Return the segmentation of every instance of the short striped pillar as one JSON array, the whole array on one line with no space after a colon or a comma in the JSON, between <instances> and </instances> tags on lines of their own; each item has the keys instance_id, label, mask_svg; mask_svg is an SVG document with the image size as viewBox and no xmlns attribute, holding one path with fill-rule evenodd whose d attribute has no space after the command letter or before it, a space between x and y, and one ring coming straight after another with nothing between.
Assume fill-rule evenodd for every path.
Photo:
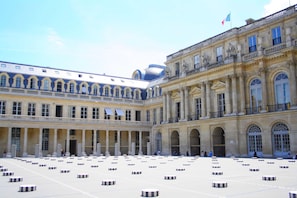
<instances>
[{"instance_id":1,"label":"short striped pillar","mask_svg":"<svg viewBox=\"0 0 297 198\"><path fill-rule=\"evenodd\" d=\"M70 170L68 169L62 169L61 168L60 173L70 173Z\"/></svg>"},{"instance_id":2,"label":"short striped pillar","mask_svg":"<svg viewBox=\"0 0 297 198\"><path fill-rule=\"evenodd\" d=\"M266 176L262 176L262 180L265 181L275 181L276 180L276 176L268 175L264 175Z\"/></svg>"},{"instance_id":3,"label":"short striped pillar","mask_svg":"<svg viewBox=\"0 0 297 198\"><path fill-rule=\"evenodd\" d=\"M116 181L114 180L103 180L101 184L102 185L106 186L115 185L116 183Z\"/></svg>"},{"instance_id":4,"label":"short striped pillar","mask_svg":"<svg viewBox=\"0 0 297 198\"><path fill-rule=\"evenodd\" d=\"M19 188L19 192L27 192L36 191L37 188L36 185L30 184L26 185L21 185Z\"/></svg>"},{"instance_id":5,"label":"short striped pillar","mask_svg":"<svg viewBox=\"0 0 297 198\"><path fill-rule=\"evenodd\" d=\"M228 186L226 181L213 181L212 186L212 187L217 188L226 188Z\"/></svg>"},{"instance_id":6,"label":"short striped pillar","mask_svg":"<svg viewBox=\"0 0 297 198\"><path fill-rule=\"evenodd\" d=\"M77 177L78 178L88 178L88 174L84 173L80 173L82 174L78 174Z\"/></svg>"},{"instance_id":7,"label":"short striped pillar","mask_svg":"<svg viewBox=\"0 0 297 198\"><path fill-rule=\"evenodd\" d=\"M212 175L223 175L223 172L221 171L214 171L213 170Z\"/></svg>"},{"instance_id":8,"label":"short striped pillar","mask_svg":"<svg viewBox=\"0 0 297 198\"><path fill-rule=\"evenodd\" d=\"M142 171L132 171L132 175L138 175L142 174Z\"/></svg>"},{"instance_id":9,"label":"short striped pillar","mask_svg":"<svg viewBox=\"0 0 297 198\"><path fill-rule=\"evenodd\" d=\"M19 182L23 181L23 178L18 176L13 176L15 177L10 177L9 180L9 182Z\"/></svg>"},{"instance_id":10,"label":"short striped pillar","mask_svg":"<svg viewBox=\"0 0 297 198\"><path fill-rule=\"evenodd\" d=\"M10 176L14 175L14 172L10 171L4 171L3 174L3 176Z\"/></svg>"},{"instance_id":11,"label":"short striped pillar","mask_svg":"<svg viewBox=\"0 0 297 198\"><path fill-rule=\"evenodd\" d=\"M58 167L54 166L49 166L48 169L50 170L54 170Z\"/></svg>"},{"instance_id":12,"label":"short striped pillar","mask_svg":"<svg viewBox=\"0 0 297 198\"><path fill-rule=\"evenodd\" d=\"M297 191L290 191L289 194L289 198L297 198Z\"/></svg>"},{"instance_id":13,"label":"short striped pillar","mask_svg":"<svg viewBox=\"0 0 297 198\"><path fill-rule=\"evenodd\" d=\"M259 168L250 168L249 170L252 172L258 172L259 170Z\"/></svg>"},{"instance_id":14,"label":"short striped pillar","mask_svg":"<svg viewBox=\"0 0 297 198\"><path fill-rule=\"evenodd\" d=\"M164 180L176 180L176 176L174 175L166 175L165 177L164 175Z\"/></svg>"},{"instance_id":15,"label":"short striped pillar","mask_svg":"<svg viewBox=\"0 0 297 198\"><path fill-rule=\"evenodd\" d=\"M157 189L143 189L141 192L141 196L144 197L158 197L159 195L159 190Z\"/></svg>"},{"instance_id":16,"label":"short striped pillar","mask_svg":"<svg viewBox=\"0 0 297 198\"><path fill-rule=\"evenodd\" d=\"M288 165L280 165L279 168L286 169L290 168L289 167Z\"/></svg>"}]
</instances>

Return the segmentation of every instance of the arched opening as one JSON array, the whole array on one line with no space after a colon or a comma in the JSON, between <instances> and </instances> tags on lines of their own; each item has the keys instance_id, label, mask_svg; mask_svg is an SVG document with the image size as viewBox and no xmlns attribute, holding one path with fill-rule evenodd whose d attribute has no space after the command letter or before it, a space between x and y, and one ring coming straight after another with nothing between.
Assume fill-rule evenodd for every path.
<instances>
[{"instance_id":1,"label":"arched opening","mask_svg":"<svg viewBox=\"0 0 297 198\"><path fill-rule=\"evenodd\" d=\"M285 124L281 123L278 123L274 125L272 129L272 139L274 156L279 157L289 157L290 155L290 143L289 130L287 126Z\"/></svg>"},{"instance_id":2,"label":"arched opening","mask_svg":"<svg viewBox=\"0 0 297 198\"><path fill-rule=\"evenodd\" d=\"M248 129L247 137L248 135L248 155L250 156L254 156L255 153L256 155L257 156L261 156L263 155L262 148L262 139L261 130L258 126L254 125L250 126Z\"/></svg>"},{"instance_id":3,"label":"arched opening","mask_svg":"<svg viewBox=\"0 0 297 198\"><path fill-rule=\"evenodd\" d=\"M177 131L173 131L171 135L171 154L175 156L180 155L179 142L179 133Z\"/></svg>"},{"instance_id":4,"label":"arched opening","mask_svg":"<svg viewBox=\"0 0 297 198\"><path fill-rule=\"evenodd\" d=\"M159 132L157 132L155 141L156 145L156 149L155 152L156 154L160 154L162 151L162 134Z\"/></svg>"},{"instance_id":5,"label":"arched opening","mask_svg":"<svg viewBox=\"0 0 297 198\"><path fill-rule=\"evenodd\" d=\"M200 134L198 130L194 129L193 129L190 134L190 155L194 156L199 155L200 155Z\"/></svg>"},{"instance_id":6,"label":"arched opening","mask_svg":"<svg viewBox=\"0 0 297 198\"><path fill-rule=\"evenodd\" d=\"M219 127L217 128L213 131L213 151L215 156L220 157L225 157L225 134L223 129Z\"/></svg>"}]
</instances>

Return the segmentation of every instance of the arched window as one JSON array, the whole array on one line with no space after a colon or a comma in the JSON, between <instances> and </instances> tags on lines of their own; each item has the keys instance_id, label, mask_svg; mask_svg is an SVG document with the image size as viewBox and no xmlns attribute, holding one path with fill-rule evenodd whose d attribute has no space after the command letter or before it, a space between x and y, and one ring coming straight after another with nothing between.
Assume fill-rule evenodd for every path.
<instances>
[{"instance_id":1,"label":"arched window","mask_svg":"<svg viewBox=\"0 0 297 198\"><path fill-rule=\"evenodd\" d=\"M274 155L277 156L284 156L286 157L290 155L290 143L289 130L287 126L285 124L281 123L278 123L274 125L272 129L272 136Z\"/></svg>"},{"instance_id":2,"label":"arched window","mask_svg":"<svg viewBox=\"0 0 297 198\"><path fill-rule=\"evenodd\" d=\"M259 107L261 107L262 103L262 88L261 81L259 79L255 79L251 81L250 86L250 105L252 112L257 112Z\"/></svg>"},{"instance_id":3,"label":"arched window","mask_svg":"<svg viewBox=\"0 0 297 198\"><path fill-rule=\"evenodd\" d=\"M0 81L0 85L1 87L5 87L6 85L6 78L7 80L6 75L2 75Z\"/></svg>"},{"instance_id":4,"label":"arched window","mask_svg":"<svg viewBox=\"0 0 297 198\"><path fill-rule=\"evenodd\" d=\"M131 98L131 89L129 88L128 87L125 91L125 97L127 98Z\"/></svg>"},{"instance_id":5,"label":"arched window","mask_svg":"<svg viewBox=\"0 0 297 198\"><path fill-rule=\"evenodd\" d=\"M49 90L50 85L50 81L48 79L44 79L43 82L43 89L45 90Z\"/></svg>"},{"instance_id":6,"label":"arched window","mask_svg":"<svg viewBox=\"0 0 297 198\"><path fill-rule=\"evenodd\" d=\"M275 94L276 104L285 104L290 103L290 95L289 80L287 74L283 73L281 73L276 76L274 84L275 84Z\"/></svg>"},{"instance_id":7,"label":"arched window","mask_svg":"<svg viewBox=\"0 0 297 198\"><path fill-rule=\"evenodd\" d=\"M15 84L16 89L17 88L21 88L22 84L22 78L20 77L16 77L15 81L16 79Z\"/></svg>"},{"instance_id":8,"label":"arched window","mask_svg":"<svg viewBox=\"0 0 297 198\"><path fill-rule=\"evenodd\" d=\"M138 100L139 100L140 96L139 98L139 90L135 90L135 99Z\"/></svg>"},{"instance_id":9,"label":"arched window","mask_svg":"<svg viewBox=\"0 0 297 198\"><path fill-rule=\"evenodd\" d=\"M30 82L29 87L31 89L36 89L36 79L34 78L32 78L28 81Z\"/></svg>"},{"instance_id":10,"label":"arched window","mask_svg":"<svg viewBox=\"0 0 297 198\"><path fill-rule=\"evenodd\" d=\"M63 86L62 82L58 81L60 82L57 82L56 92L57 91L58 92L62 92L62 86Z\"/></svg>"},{"instance_id":11,"label":"arched window","mask_svg":"<svg viewBox=\"0 0 297 198\"><path fill-rule=\"evenodd\" d=\"M254 156L254 155L256 151L257 156L262 156L262 140L261 129L256 125L251 125L248 129L248 152L249 156Z\"/></svg>"},{"instance_id":12,"label":"arched window","mask_svg":"<svg viewBox=\"0 0 297 198\"><path fill-rule=\"evenodd\" d=\"M69 91L70 93L74 93L75 91L75 85L72 81L69 85Z\"/></svg>"},{"instance_id":13,"label":"arched window","mask_svg":"<svg viewBox=\"0 0 297 198\"><path fill-rule=\"evenodd\" d=\"M106 86L104 89L104 94L105 96L109 96L109 87Z\"/></svg>"},{"instance_id":14,"label":"arched window","mask_svg":"<svg viewBox=\"0 0 297 198\"><path fill-rule=\"evenodd\" d=\"M93 94L94 95L98 95L98 86L96 85L93 86L93 92L92 90Z\"/></svg>"}]
</instances>

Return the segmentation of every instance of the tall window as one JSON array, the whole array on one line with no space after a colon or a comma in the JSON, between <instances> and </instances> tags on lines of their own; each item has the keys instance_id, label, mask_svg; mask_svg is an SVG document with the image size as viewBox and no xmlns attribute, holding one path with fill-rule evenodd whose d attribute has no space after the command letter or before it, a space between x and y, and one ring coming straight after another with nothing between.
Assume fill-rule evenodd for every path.
<instances>
[{"instance_id":1,"label":"tall window","mask_svg":"<svg viewBox=\"0 0 297 198\"><path fill-rule=\"evenodd\" d=\"M115 120L121 120L121 115L118 114L117 110L115 110Z\"/></svg>"},{"instance_id":2,"label":"tall window","mask_svg":"<svg viewBox=\"0 0 297 198\"><path fill-rule=\"evenodd\" d=\"M4 75L2 75L0 81L0 85L1 87L5 87L6 85L6 76Z\"/></svg>"},{"instance_id":3,"label":"tall window","mask_svg":"<svg viewBox=\"0 0 297 198\"><path fill-rule=\"evenodd\" d=\"M29 84L30 89L35 89L36 87L36 80L33 78L31 78L30 81L30 86Z\"/></svg>"},{"instance_id":4,"label":"tall window","mask_svg":"<svg viewBox=\"0 0 297 198\"><path fill-rule=\"evenodd\" d=\"M195 69L199 68L200 64L200 56L199 55L195 55L194 58L194 69Z\"/></svg>"},{"instance_id":5,"label":"tall window","mask_svg":"<svg viewBox=\"0 0 297 198\"><path fill-rule=\"evenodd\" d=\"M95 119L99 119L99 108L98 107L94 107L93 109L93 113L92 118Z\"/></svg>"},{"instance_id":6,"label":"tall window","mask_svg":"<svg viewBox=\"0 0 297 198\"><path fill-rule=\"evenodd\" d=\"M35 108L36 104L34 103L29 103L28 106L28 115L31 116L35 116L36 113Z\"/></svg>"},{"instance_id":7,"label":"tall window","mask_svg":"<svg viewBox=\"0 0 297 198\"><path fill-rule=\"evenodd\" d=\"M17 88L21 88L22 81L21 77L16 77L16 82L15 87Z\"/></svg>"},{"instance_id":8,"label":"tall window","mask_svg":"<svg viewBox=\"0 0 297 198\"><path fill-rule=\"evenodd\" d=\"M153 123L156 124L157 122L157 109L153 109Z\"/></svg>"},{"instance_id":9,"label":"tall window","mask_svg":"<svg viewBox=\"0 0 297 198\"><path fill-rule=\"evenodd\" d=\"M176 64L175 62L175 75L178 76L179 76L180 72L180 65L178 61Z\"/></svg>"},{"instance_id":10,"label":"tall window","mask_svg":"<svg viewBox=\"0 0 297 198\"><path fill-rule=\"evenodd\" d=\"M262 104L262 88L261 81L259 79L256 79L252 80L252 81L250 85L250 105L252 109L257 110L259 106L260 108Z\"/></svg>"},{"instance_id":11,"label":"tall window","mask_svg":"<svg viewBox=\"0 0 297 198\"><path fill-rule=\"evenodd\" d=\"M0 101L0 114L2 115L6 114L6 101Z\"/></svg>"},{"instance_id":12,"label":"tall window","mask_svg":"<svg viewBox=\"0 0 297 198\"><path fill-rule=\"evenodd\" d=\"M285 124L281 123L278 123L274 125L272 130L273 140L273 145L274 155L277 156L287 156L290 151L290 143L289 130L287 126Z\"/></svg>"},{"instance_id":13,"label":"tall window","mask_svg":"<svg viewBox=\"0 0 297 198\"><path fill-rule=\"evenodd\" d=\"M115 97L118 98L120 97L120 92L119 88L115 88Z\"/></svg>"},{"instance_id":14,"label":"tall window","mask_svg":"<svg viewBox=\"0 0 297 198\"><path fill-rule=\"evenodd\" d=\"M139 94L139 90L136 90L135 93L135 99L138 100L140 99Z\"/></svg>"},{"instance_id":15,"label":"tall window","mask_svg":"<svg viewBox=\"0 0 297 198\"><path fill-rule=\"evenodd\" d=\"M223 93L219 94L218 95L218 117L222 117L224 115L225 109L225 94Z\"/></svg>"},{"instance_id":16,"label":"tall window","mask_svg":"<svg viewBox=\"0 0 297 198\"><path fill-rule=\"evenodd\" d=\"M217 47L216 50L216 61L218 62L222 62L223 60L223 47Z\"/></svg>"},{"instance_id":17,"label":"tall window","mask_svg":"<svg viewBox=\"0 0 297 198\"><path fill-rule=\"evenodd\" d=\"M256 39L256 35L255 35L248 37L249 52L251 53L252 52L257 51Z\"/></svg>"},{"instance_id":18,"label":"tall window","mask_svg":"<svg viewBox=\"0 0 297 198\"><path fill-rule=\"evenodd\" d=\"M105 96L109 96L109 87L105 87L104 90L104 94Z\"/></svg>"},{"instance_id":19,"label":"tall window","mask_svg":"<svg viewBox=\"0 0 297 198\"><path fill-rule=\"evenodd\" d=\"M201 117L201 98L196 98L195 101L195 120L196 120L200 119L198 118Z\"/></svg>"},{"instance_id":20,"label":"tall window","mask_svg":"<svg viewBox=\"0 0 297 198\"><path fill-rule=\"evenodd\" d=\"M69 106L69 117L71 118L75 118L76 116L76 107L74 106Z\"/></svg>"},{"instance_id":21,"label":"tall window","mask_svg":"<svg viewBox=\"0 0 297 198\"><path fill-rule=\"evenodd\" d=\"M253 156L256 151L257 156L261 155L262 153L262 139L261 130L258 126L254 125L253 125L249 127L248 132L248 152L250 156Z\"/></svg>"},{"instance_id":22,"label":"tall window","mask_svg":"<svg viewBox=\"0 0 297 198\"><path fill-rule=\"evenodd\" d=\"M49 84L50 84L48 79L45 79L43 82L43 89L45 90L49 90Z\"/></svg>"},{"instance_id":23,"label":"tall window","mask_svg":"<svg viewBox=\"0 0 297 198\"><path fill-rule=\"evenodd\" d=\"M176 120L177 122L180 118L180 102L177 102L176 105Z\"/></svg>"},{"instance_id":24,"label":"tall window","mask_svg":"<svg viewBox=\"0 0 297 198\"><path fill-rule=\"evenodd\" d=\"M94 95L98 95L98 86L96 84L93 88L93 93Z\"/></svg>"},{"instance_id":25,"label":"tall window","mask_svg":"<svg viewBox=\"0 0 297 198\"><path fill-rule=\"evenodd\" d=\"M281 30L279 26L272 29L272 44L275 45L280 44L282 42L281 39Z\"/></svg>"},{"instance_id":26,"label":"tall window","mask_svg":"<svg viewBox=\"0 0 297 198\"><path fill-rule=\"evenodd\" d=\"M149 122L150 120L150 110L146 110L146 121Z\"/></svg>"},{"instance_id":27,"label":"tall window","mask_svg":"<svg viewBox=\"0 0 297 198\"><path fill-rule=\"evenodd\" d=\"M21 115L21 102L13 102L13 107L12 114L15 115Z\"/></svg>"},{"instance_id":28,"label":"tall window","mask_svg":"<svg viewBox=\"0 0 297 198\"><path fill-rule=\"evenodd\" d=\"M141 121L141 111L136 110L135 113L135 121Z\"/></svg>"},{"instance_id":29,"label":"tall window","mask_svg":"<svg viewBox=\"0 0 297 198\"><path fill-rule=\"evenodd\" d=\"M162 123L164 121L163 116L163 107L161 107L160 110L160 123Z\"/></svg>"},{"instance_id":30,"label":"tall window","mask_svg":"<svg viewBox=\"0 0 297 198\"><path fill-rule=\"evenodd\" d=\"M42 116L47 117L49 116L49 104L42 104Z\"/></svg>"},{"instance_id":31,"label":"tall window","mask_svg":"<svg viewBox=\"0 0 297 198\"><path fill-rule=\"evenodd\" d=\"M11 141L12 146L13 144L16 145L16 151L18 151L19 153L20 149L20 144L21 136L20 138L21 134L21 128L12 128Z\"/></svg>"},{"instance_id":32,"label":"tall window","mask_svg":"<svg viewBox=\"0 0 297 198\"><path fill-rule=\"evenodd\" d=\"M69 90L70 93L74 93L75 91L75 84L74 83L70 83Z\"/></svg>"},{"instance_id":33,"label":"tall window","mask_svg":"<svg viewBox=\"0 0 297 198\"><path fill-rule=\"evenodd\" d=\"M82 86L81 90L82 94L86 94L87 92L87 90L86 85L82 85Z\"/></svg>"},{"instance_id":34,"label":"tall window","mask_svg":"<svg viewBox=\"0 0 297 198\"><path fill-rule=\"evenodd\" d=\"M125 113L125 117L127 121L131 121L131 110L126 110Z\"/></svg>"},{"instance_id":35,"label":"tall window","mask_svg":"<svg viewBox=\"0 0 297 198\"><path fill-rule=\"evenodd\" d=\"M285 104L290 102L290 94L289 81L288 77L285 73L281 73L277 75L275 79L275 90L276 104Z\"/></svg>"},{"instance_id":36,"label":"tall window","mask_svg":"<svg viewBox=\"0 0 297 198\"><path fill-rule=\"evenodd\" d=\"M57 92L62 92L62 82L57 82Z\"/></svg>"},{"instance_id":37,"label":"tall window","mask_svg":"<svg viewBox=\"0 0 297 198\"><path fill-rule=\"evenodd\" d=\"M42 151L47 151L49 148L49 129L43 129L42 134Z\"/></svg>"},{"instance_id":38,"label":"tall window","mask_svg":"<svg viewBox=\"0 0 297 198\"><path fill-rule=\"evenodd\" d=\"M81 118L82 118L86 119L87 117L87 107L81 107Z\"/></svg>"}]
</instances>

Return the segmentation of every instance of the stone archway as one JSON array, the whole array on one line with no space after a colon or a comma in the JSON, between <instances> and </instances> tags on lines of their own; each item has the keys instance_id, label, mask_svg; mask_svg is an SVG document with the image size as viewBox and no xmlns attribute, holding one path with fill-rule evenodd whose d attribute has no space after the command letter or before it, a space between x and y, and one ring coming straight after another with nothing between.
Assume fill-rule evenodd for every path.
<instances>
[{"instance_id":1,"label":"stone archway","mask_svg":"<svg viewBox=\"0 0 297 198\"><path fill-rule=\"evenodd\" d=\"M180 148L179 141L180 143L179 137L179 133L177 131L173 131L171 134L171 155L178 156L176 155L180 155L180 150L179 146Z\"/></svg>"},{"instance_id":2,"label":"stone archway","mask_svg":"<svg viewBox=\"0 0 297 198\"><path fill-rule=\"evenodd\" d=\"M200 155L200 134L198 130L197 129L193 129L190 133L190 155L194 156L196 155Z\"/></svg>"},{"instance_id":3,"label":"stone archway","mask_svg":"<svg viewBox=\"0 0 297 198\"><path fill-rule=\"evenodd\" d=\"M220 127L218 127L214 129L212 137L213 145L213 154L218 157L225 157L225 135L224 130Z\"/></svg>"}]
</instances>

